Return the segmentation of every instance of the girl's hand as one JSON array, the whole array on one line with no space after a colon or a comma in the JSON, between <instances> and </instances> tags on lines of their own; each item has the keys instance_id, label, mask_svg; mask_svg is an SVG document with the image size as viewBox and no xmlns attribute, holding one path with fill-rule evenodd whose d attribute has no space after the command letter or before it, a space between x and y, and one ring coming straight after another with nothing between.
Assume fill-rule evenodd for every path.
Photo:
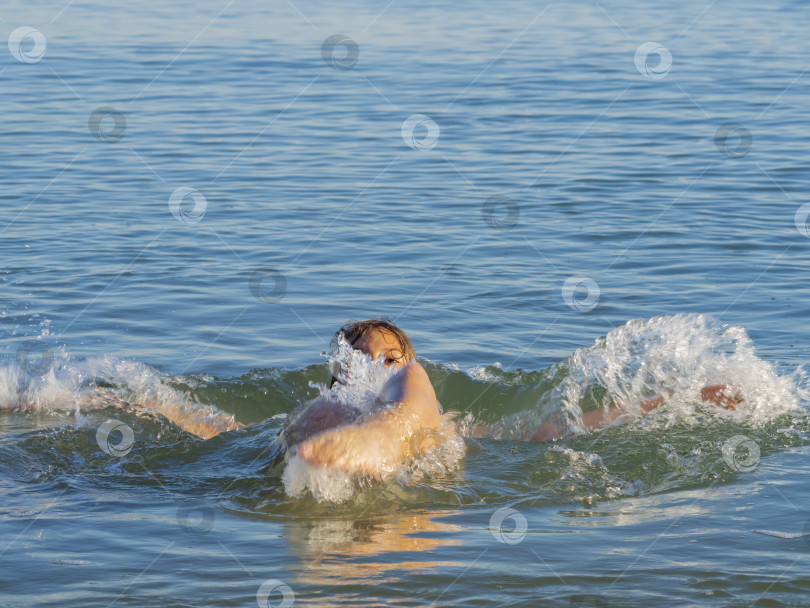
<instances>
[{"instance_id":1,"label":"girl's hand","mask_svg":"<svg viewBox=\"0 0 810 608\"><path fill-rule=\"evenodd\" d=\"M744 401L744 397L740 391L725 384L711 385L704 387L701 391L701 398L705 401L711 402L730 410L736 410L736 405Z\"/></svg>"}]
</instances>

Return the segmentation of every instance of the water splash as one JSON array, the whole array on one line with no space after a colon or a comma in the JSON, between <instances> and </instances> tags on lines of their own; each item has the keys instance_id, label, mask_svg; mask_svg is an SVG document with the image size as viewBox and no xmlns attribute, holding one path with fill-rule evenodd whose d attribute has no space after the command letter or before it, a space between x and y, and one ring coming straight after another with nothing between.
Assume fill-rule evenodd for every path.
<instances>
[{"instance_id":1,"label":"water splash","mask_svg":"<svg viewBox=\"0 0 810 608\"><path fill-rule=\"evenodd\" d=\"M339 503L347 501L354 496L359 487L369 481L359 476L339 471L316 467L311 465L298 455L294 455L287 460L282 479L286 494L291 497L300 497L309 491L316 500Z\"/></svg>"},{"instance_id":2,"label":"water splash","mask_svg":"<svg viewBox=\"0 0 810 608\"><path fill-rule=\"evenodd\" d=\"M665 426L676 419L699 424L706 415L723 417L754 426L760 426L800 407L800 401L808 399L803 369L781 376L774 365L758 357L751 340L743 328L723 325L708 315L680 314L631 321L595 341L594 345L577 350L573 355L550 370L549 376L561 378L543 393L533 407L504 418L491 428L490 437L515 438L531 435L531 431L554 416L563 419L574 434L587 433L581 421L583 413L596 408L615 406L625 422L642 414L640 401L660 395L667 399L653 418ZM725 383L740 392L745 399L733 412L714 406L704 406L700 397L703 386ZM465 420L468 431L474 421L469 418Z\"/></svg>"},{"instance_id":3,"label":"water splash","mask_svg":"<svg viewBox=\"0 0 810 608\"><path fill-rule=\"evenodd\" d=\"M353 348L342 333L338 336L336 347L330 352L324 354L333 377L337 380L331 388L324 385L316 385L322 398L349 406L361 412L368 411L375 403L384 386L399 370L393 366L385 366L383 357L372 360L371 356Z\"/></svg>"}]
</instances>

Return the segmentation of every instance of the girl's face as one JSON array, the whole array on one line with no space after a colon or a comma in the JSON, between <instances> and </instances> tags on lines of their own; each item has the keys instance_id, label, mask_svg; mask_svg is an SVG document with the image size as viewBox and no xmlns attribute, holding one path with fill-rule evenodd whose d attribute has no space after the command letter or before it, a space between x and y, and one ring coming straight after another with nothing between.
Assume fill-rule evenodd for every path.
<instances>
[{"instance_id":1,"label":"girl's face","mask_svg":"<svg viewBox=\"0 0 810 608\"><path fill-rule=\"evenodd\" d=\"M372 360L376 360L382 355L385 366L403 367L406 363L403 351L398 339L394 334L387 330L381 328L377 328L368 332L353 343L353 348L371 356Z\"/></svg>"}]
</instances>

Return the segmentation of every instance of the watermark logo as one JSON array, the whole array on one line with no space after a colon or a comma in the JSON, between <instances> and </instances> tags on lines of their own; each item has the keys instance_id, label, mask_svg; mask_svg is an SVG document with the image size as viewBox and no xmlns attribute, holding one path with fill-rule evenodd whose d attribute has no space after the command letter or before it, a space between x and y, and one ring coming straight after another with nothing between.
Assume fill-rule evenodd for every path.
<instances>
[{"instance_id":1,"label":"watermark logo","mask_svg":"<svg viewBox=\"0 0 810 608\"><path fill-rule=\"evenodd\" d=\"M96 434L96 441L101 450L111 456L120 458L129 453L133 446L135 439L133 430L126 424L120 421L113 419L108 419L98 427Z\"/></svg>"},{"instance_id":2,"label":"watermark logo","mask_svg":"<svg viewBox=\"0 0 810 608\"><path fill-rule=\"evenodd\" d=\"M16 358L18 365L23 372L32 377L37 377L41 378L47 374L53 366L54 358L53 351L45 344L41 342L33 340L22 342L16 352Z\"/></svg>"},{"instance_id":3,"label":"watermark logo","mask_svg":"<svg viewBox=\"0 0 810 608\"><path fill-rule=\"evenodd\" d=\"M213 529L215 517L215 512L213 508L206 503L189 505L181 505L178 509L176 519L179 526L187 533L201 536L207 534Z\"/></svg>"},{"instance_id":4,"label":"watermark logo","mask_svg":"<svg viewBox=\"0 0 810 608\"><path fill-rule=\"evenodd\" d=\"M327 65L335 69L344 71L352 69L357 63L359 58L359 47L353 39L347 36L339 34L334 34L326 39L322 45L321 50L321 54L324 61ZM342 55L338 49L342 49L344 51Z\"/></svg>"},{"instance_id":5,"label":"watermark logo","mask_svg":"<svg viewBox=\"0 0 810 608\"><path fill-rule=\"evenodd\" d=\"M32 27L22 26L13 30L8 39L8 48L14 58L23 63L35 63L40 61L44 57L47 45L45 36L38 30Z\"/></svg>"},{"instance_id":6,"label":"watermark logo","mask_svg":"<svg viewBox=\"0 0 810 608\"><path fill-rule=\"evenodd\" d=\"M502 543L513 545L520 543L527 534L528 524L526 517L516 509L503 507L496 510L492 515L490 519L490 531L494 538Z\"/></svg>"},{"instance_id":7,"label":"watermark logo","mask_svg":"<svg viewBox=\"0 0 810 608\"><path fill-rule=\"evenodd\" d=\"M280 271L270 268L258 269L254 271L249 281L249 288L255 299L261 302L268 303L276 303L282 300L286 292L287 286L287 282L286 278ZM272 288L268 289L269 282L268 279L272 280Z\"/></svg>"},{"instance_id":8,"label":"watermark logo","mask_svg":"<svg viewBox=\"0 0 810 608\"><path fill-rule=\"evenodd\" d=\"M598 284L592 278L588 277L573 276L566 279L561 290L563 299L566 305L572 309L579 312L587 312L596 307L600 296L600 290Z\"/></svg>"},{"instance_id":9,"label":"watermark logo","mask_svg":"<svg viewBox=\"0 0 810 608\"><path fill-rule=\"evenodd\" d=\"M810 218L810 202L808 202L799 207L794 216L794 222L797 229L805 238L810 238L810 226L808 226L808 218Z\"/></svg>"},{"instance_id":10,"label":"watermark logo","mask_svg":"<svg viewBox=\"0 0 810 608\"><path fill-rule=\"evenodd\" d=\"M440 134L440 129L436 122L427 116L420 114L413 114L404 121L401 128L401 134L404 141L409 147L415 150L430 150L437 144ZM426 132L420 133L421 137L417 137L417 128L421 132L424 128Z\"/></svg>"},{"instance_id":11,"label":"watermark logo","mask_svg":"<svg viewBox=\"0 0 810 608\"><path fill-rule=\"evenodd\" d=\"M126 118L122 113L111 107L107 106L101 106L94 111L90 116L88 122L88 127L91 134L99 141L106 143L117 143L124 135L126 128Z\"/></svg>"},{"instance_id":12,"label":"watermark logo","mask_svg":"<svg viewBox=\"0 0 810 608\"><path fill-rule=\"evenodd\" d=\"M749 472L755 469L759 462L760 458L760 449L758 445L754 440L743 435L736 435L727 440L723 445L721 449L724 460L729 467L741 472Z\"/></svg>"},{"instance_id":13,"label":"watermark logo","mask_svg":"<svg viewBox=\"0 0 810 608\"><path fill-rule=\"evenodd\" d=\"M292 608L295 602L295 594L290 586L280 580L266 580L258 589L256 597L259 608Z\"/></svg>"},{"instance_id":14,"label":"watermark logo","mask_svg":"<svg viewBox=\"0 0 810 608\"><path fill-rule=\"evenodd\" d=\"M485 222L489 227L499 231L508 231L515 227L518 223L520 212L519 206L511 199L505 196L497 195L487 199L482 206L482 215Z\"/></svg>"},{"instance_id":15,"label":"watermark logo","mask_svg":"<svg viewBox=\"0 0 810 608\"><path fill-rule=\"evenodd\" d=\"M741 158L748 154L751 148L753 139L750 131L743 126L736 123L726 123L717 129L714 140L717 148L721 153L730 158Z\"/></svg>"},{"instance_id":16,"label":"watermark logo","mask_svg":"<svg viewBox=\"0 0 810 608\"><path fill-rule=\"evenodd\" d=\"M205 214L207 207L207 202L203 194L194 188L188 187L179 187L171 194L168 204L170 210L172 214L179 222L189 224L195 224L201 221ZM194 204L191 209L187 210L189 201Z\"/></svg>"},{"instance_id":17,"label":"watermark logo","mask_svg":"<svg viewBox=\"0 0 810 608\"><path fill-rule=\"evenodd\" d=\"M665 78L669 72L672 66L672 56L669 50L665 47L655 42L646 42L638 47L635 54L634 61L637 70L643 75L648 78L657 80ZM655 54L657 61L651 61L650 56Z\"/></svg>"}]
</instances>

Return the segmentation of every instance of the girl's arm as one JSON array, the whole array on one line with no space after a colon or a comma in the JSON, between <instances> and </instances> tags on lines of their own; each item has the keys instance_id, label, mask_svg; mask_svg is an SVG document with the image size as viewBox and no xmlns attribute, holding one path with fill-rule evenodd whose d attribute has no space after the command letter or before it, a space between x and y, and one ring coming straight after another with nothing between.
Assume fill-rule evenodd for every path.
<instances>
[{"instance_id":1,"label":"girl's arm","mask_svg":"<svg viewBox=\"0 0 810 608\"><path fill-rule=\"evenodd\" d=\"M744 398L741 392L725 384L705 386L701 391L701 397L703 401L714 403L727 409L734 410L736 405L742 402ZM549 421L541 424L517 439L521 441L548 441L563 438L568 431L568 425L562 422ZM581 420L586 429L590 432L608 425L624 412L617 406L611 406L606 408L600 408L584 413ZM645 414L660 406L668 397L673 395L675 391L669 391L669 396L658 395L648 399L641 400L638 404ZM488 433L491 427L476 427L471 434L475 437L485 437Z\"/></svg>"},{"instance_id":2,"label":"girl's arm","mask_svg":"<svg viewBox=\"0 0 810 608\"><path fill-rule=\"evenodd\" d=\"M380 404L377 408L353 421L315 434L301 441L291 449L290 455L300 457L312 465L365 474L380 478L394 471L409 452L409 442L415 433L423 429L436 429L441 423L435 392L425 371L419 363L414 361L409 363L386 383L378 398Z\"/></svg>"}]
</instances>

